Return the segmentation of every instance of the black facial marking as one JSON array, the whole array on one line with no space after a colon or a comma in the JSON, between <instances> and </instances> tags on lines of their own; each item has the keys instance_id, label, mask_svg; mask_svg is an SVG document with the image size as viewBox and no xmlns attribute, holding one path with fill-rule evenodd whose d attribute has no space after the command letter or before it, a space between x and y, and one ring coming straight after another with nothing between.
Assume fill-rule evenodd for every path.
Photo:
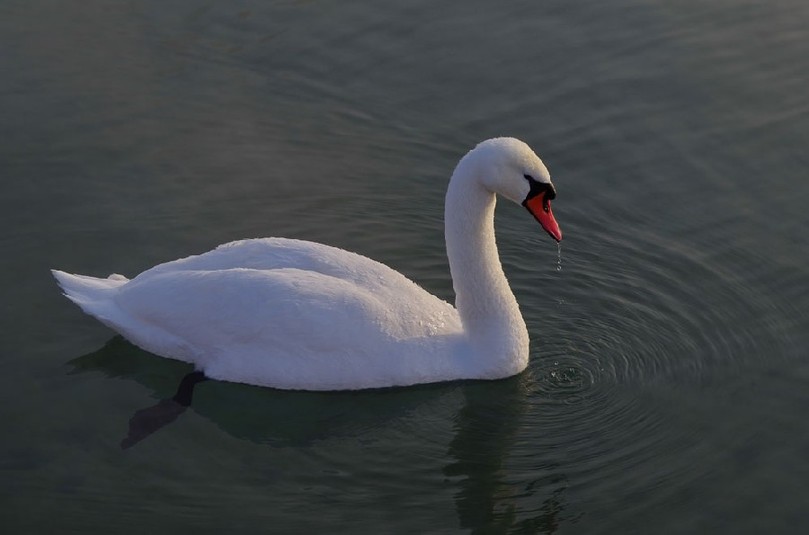
<instances>
[{"instance_id":1,"label":"black facial marking","mask_svg":"<svg viewBox=\"0 0 809 535\"><path fill-rule=\"evenodd\" d=\"M523 202L523 206L528 201L541 193L545 192L546 194L544 198L545 203L545 211L547 211L547 201L555 199L556 195L555 189L552 184L548 183L539 182L529 175L525 174L524 176L529 183L530 187L530 191Z\"/></svg>"}]
</instances>

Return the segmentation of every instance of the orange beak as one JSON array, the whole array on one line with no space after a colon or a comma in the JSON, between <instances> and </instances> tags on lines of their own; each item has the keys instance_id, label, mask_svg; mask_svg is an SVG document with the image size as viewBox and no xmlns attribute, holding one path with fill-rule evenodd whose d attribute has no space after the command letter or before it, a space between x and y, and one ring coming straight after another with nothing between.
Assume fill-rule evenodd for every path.
<instances>
[{"instance_id":1,"label":"orange beak","mask_svg":"<svg viewBox=\"0 0 809 535\"><path fill-rule=\"evenodd\" d=\"M523 204L534 217L541 225L546 232L558 242L562 241L562 233L553 215L551 208L550 200L546 198L547 192L543 191L531 198L524 201Z\"/></svg>"}]
</instances>

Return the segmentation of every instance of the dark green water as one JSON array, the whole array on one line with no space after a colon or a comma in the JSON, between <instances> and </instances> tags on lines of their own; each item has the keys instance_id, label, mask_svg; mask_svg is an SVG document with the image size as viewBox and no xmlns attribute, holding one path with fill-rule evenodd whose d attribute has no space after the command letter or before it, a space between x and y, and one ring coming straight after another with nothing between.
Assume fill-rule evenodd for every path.
<instances>
[{"instance_id":1,"label":"dark green water","mask_svg":"<svg viewBox=\"0 0 809 535\"><path fill-rule=\"evenodd\" d=\"M805 533L809 524L809 210L809 31L809 5L803 0L748 1L482 2L149 2L10 0L0 4L0 363L0 525L4 533L335 533ZM136 274L147 267L244 237L287 236L326 242L384 261L449 301L453 293L443 249L443 193L455 161L474 144L493 135L519 136L535 148L551 170L559 195L553 208L565 234L559 272L556 247L522 209L500 203L497 226L502 260L532 334L531 366L510 380L354 393L285 392L217 382L198 384L190 409L173 408L160 429L122 450L132 417L172 396L188 367L135 349L61 297L48 271L52 267L91 275Z\"/></svg>"}]
</instances>

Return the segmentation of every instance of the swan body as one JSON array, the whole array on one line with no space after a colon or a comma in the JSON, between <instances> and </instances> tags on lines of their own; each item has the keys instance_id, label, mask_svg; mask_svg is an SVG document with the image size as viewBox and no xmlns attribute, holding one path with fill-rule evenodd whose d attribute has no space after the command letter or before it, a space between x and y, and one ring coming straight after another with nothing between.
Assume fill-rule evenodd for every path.
<instances>
[{"instance_id":1,"label":"swan body","mask_svg":"<svg viewBox=\"0 0 809 535\"><path fill-rule=\"evenodd\" d=\"M519 373L528 363L528 333L515 298L508 285L497 255L493 219L496 192L527 207L554 239L562 239L548 202L556 195L546 168L526 144L512 138L498 138L481 143L461 160L451 178L445 205L445 233L457 308L427 292L395 270L367 257L323 244L284 238L253 239L231 242L206 253L155 266L132 279L115 274L104 279L52 271L66 296L87 312L143 349L161 356L189 362L210 378L286 389L331 390L389 387L459 379L495 379Z\"/></svg>"}]
</instances>

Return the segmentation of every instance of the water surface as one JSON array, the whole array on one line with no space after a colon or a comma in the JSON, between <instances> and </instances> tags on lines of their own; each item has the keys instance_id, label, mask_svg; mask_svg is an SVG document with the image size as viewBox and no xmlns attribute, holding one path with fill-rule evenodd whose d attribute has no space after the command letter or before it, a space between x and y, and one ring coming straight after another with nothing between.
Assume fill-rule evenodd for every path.
<instances>
[{"instance_id":1,"label":"water surface","mask_svg":"<svg viewBox=\"0 0 809 535\"><path fill-rule=\"evenodd\" d=\"M666 2L660 0L442 5L424 2L83 2L75 5L40 0L6 2L0 9L0 144L2 277L0 410L5 438L0 443L0 521L13 532L276 532L802 533L809 520L809 437L804 410L809 402L809 225L806 145L809 141L809 7L802 0ZM560 272L556 247L523 209L501 202L496 220L501 258L532 335L531 361L527 372L505 381L456 383L353 393L286 392L211 381L197 385L190 408L174 407L173 421L122 449L132 419L171 397L189 368L136 349L62 299L47 270L53 267L91 275L136 274L145 268L238 238L278 235L314 240L354 250L393 266L442 298L453 300L442 235L443 193L455 162L478 141L497 135L517 136L533 146L549 166L559 193L553 208L565 233Z\"/></svg>"}]
</instances>

